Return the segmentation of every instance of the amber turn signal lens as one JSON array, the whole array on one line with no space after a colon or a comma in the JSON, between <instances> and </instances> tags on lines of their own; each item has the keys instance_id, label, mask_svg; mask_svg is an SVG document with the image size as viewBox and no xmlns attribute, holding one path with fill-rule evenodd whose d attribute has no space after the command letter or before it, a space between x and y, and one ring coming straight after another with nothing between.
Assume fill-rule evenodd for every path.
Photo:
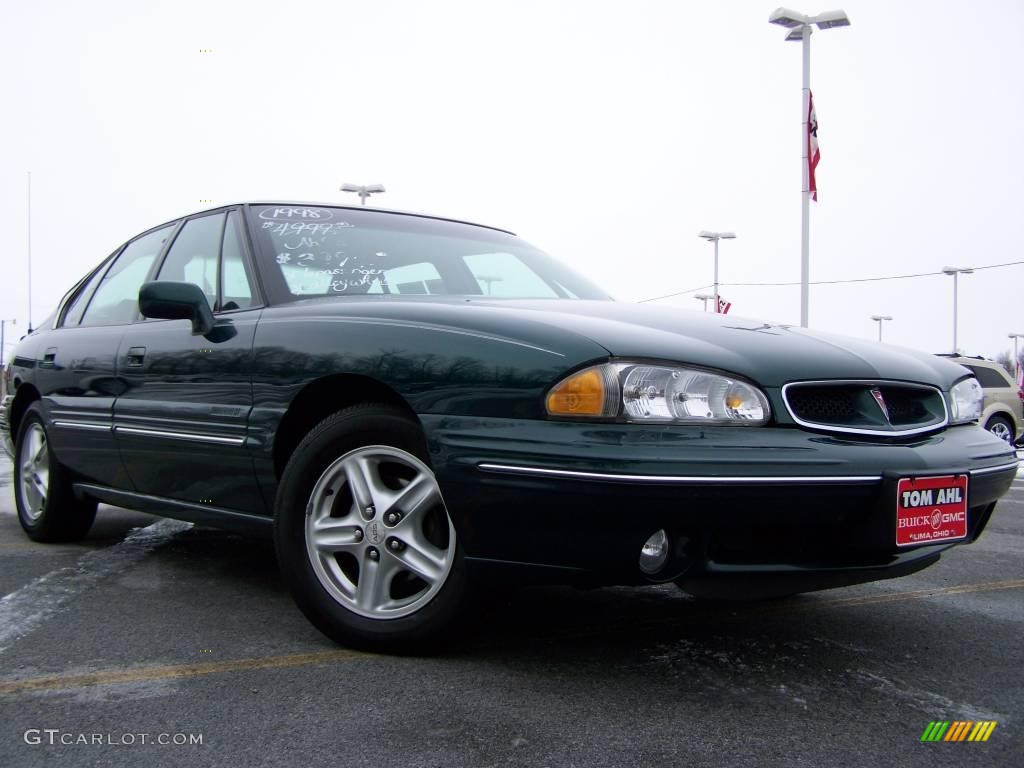
<instances>
[{"instance_id":1,"label":"amber turn signal lens","mask_svg":"<svg viewBox=\"0 0 1024 768\"><path fill-rule=\"evenodd\" d=\"M546 402L547 412L552 415L577 416L581 415L600 416L604 413L605 395L605 384L600 370L596 368L589 368L570 376L555 387L548 395Z\"/></svg>"},{"instance_id":2,"label":"amber turn signal lens","mask_svg":"<svg viewBox=\"0 0 1024 768\"><path fill-rule=\"evenodd\" d=\"M739 395L735 394L731 394L725 397L725 405L729 408L734 410L739 408L744 404L744 399Z\"/></svg>"}]
</instances>

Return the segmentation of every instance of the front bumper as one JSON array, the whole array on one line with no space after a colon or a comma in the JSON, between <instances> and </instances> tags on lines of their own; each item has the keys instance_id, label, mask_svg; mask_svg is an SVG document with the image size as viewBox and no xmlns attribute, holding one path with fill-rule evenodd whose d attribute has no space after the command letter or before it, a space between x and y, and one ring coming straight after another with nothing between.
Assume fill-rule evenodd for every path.
<instances>
[{"instance_id":1,"label":"front bumper","mask_svg":"<svg viewBox=\"0 0 1024 768\"><path fill-rule=\"evenodd\" d=\"M908 441L846 439L789 428L711 428L601 424L422 416L434 467L468 558L545 568L559 579L578 575L609 583L643 583L637 564L640 547L653 532L665 528L674 544L669 566L656 580L683 577L701 591L701 583L772 586L768 594L837 586L910 573L933 563L949 544L895 547L895 499L899 477L969 473L968 538L957 543L975 540L1016 473L1016 458L1007 445L973 424Z\"/></svg>"}]
</instances>

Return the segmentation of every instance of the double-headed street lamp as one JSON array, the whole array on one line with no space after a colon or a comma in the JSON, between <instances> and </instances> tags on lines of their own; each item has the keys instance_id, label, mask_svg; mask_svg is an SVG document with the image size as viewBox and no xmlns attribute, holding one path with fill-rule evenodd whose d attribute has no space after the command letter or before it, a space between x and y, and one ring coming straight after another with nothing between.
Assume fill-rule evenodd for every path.
<instances>
[{"instance_id":1,"label":"double-headed street lamp","mask_svg":"<svg viewBox=\"0 0 1024 768\"><path fill-rule=\"evenodd\" d=\"M878 341L881 342L882 340L882 326L884 321L890 321L894 319L890 316L878 315L872 315L871 318L874 321L878 322Z\"/></svg>"},{"instance_id":2,"label":"double-headed street lamp","mask_svg":"<svg viewBox=\"0 0 1024 768\"><path fill-rule=\"evenodd\" d=\"M700 231L697 236L714 243L714 286L713 290L714 310L718 314L720 305L719 292L718 244L720 239L735 239L735 233L729 232L720 232Z\"/></svg>"},{"instance_id":3,"label":"double-headed street lamp","mask_svg":"<svg viewBox=\"0 0 1024 768\"><path fill-rule=\"evenodd\" d=\"M694 299L703 301L703 311L707 313L707 304L708 300L715 298L713 295L699 293L694 296Z\"/></svg>"},{"instance_id":4,"label":"double-headed street lamp","mask_svg":"<svg viewBox=\"0 0 1024 768\"><path fill-rule=\"evenodd\" d=\"M382 193L386 191L384 186L380 184L366 185L359 185L348 183L344 183L339 189L344 192L356 193L360 198L361 204L365 206L367 198L374 194Z\"/></svg>"},{"instance_id":5,"label":"double-headed street lamp","mask_svg":"<svg viewBox=\"0 0 1024 768\"><path fill-rule=\"evenodd\" d=\"M942 273L953 276L953 346L952 351L954 355L958 354L958 278L959 274L972 274L974 270L970 268L963 268L947 266L942 269Z\"/></svg>"},{"instance_id":6,"label":"double-headed street lamp","mask_svg":"<svg viewBox=\"0 0 1024 768\"><path fill-rule=\"evenodd\" d=\"M810 190L809 155L810 133L809 129L810 109L810 41L813 24L822 30L851 25L849 19L843 10L827 11L814 16L810 16L785 8L778 8L769 16L769 22L789 28L791 32L784 38L788 41L801 41L803 50L802 83L801 151L802 155L802 218L801 241L801 327L808 327L809 277L809 212Z\"/></svg>"}]
</instances>

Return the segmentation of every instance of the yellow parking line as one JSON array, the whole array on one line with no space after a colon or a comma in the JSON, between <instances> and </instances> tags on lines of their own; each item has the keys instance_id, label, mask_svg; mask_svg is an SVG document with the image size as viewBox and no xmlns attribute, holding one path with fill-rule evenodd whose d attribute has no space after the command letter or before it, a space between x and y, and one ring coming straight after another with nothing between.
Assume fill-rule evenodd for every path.
<instances>
[{"instance_id":1,"label":"yellow parking line","mask_svg":"<svg viewBox=\"0 0 1024 768\"><path fill-rule=\"evenodd\" d=\"M988 591L993 591L1024 588L1024 579L1016 579L954 586L892 593L856 598L845 598L825 602L819 607L829 607L835 605L852 605L880 603L917 599L923 599L939 596Z\"/></svg>"},{"instance_id":2,"label":"yellow parking line","mask_svg":"<svg viewBox=\"0 0 1024 768\"><path fill-rule=\"evenodd\" d=\"M826 608L865 605L923 599L950 595L1024 588L1024 579L1017 579L944 587L836 599L804 604L782 605L775 609L781 612L792 610L817 610Z\"/></svg>"},{"instance_id":3,"label":"yellow parking line","mask_svg":"<svg viewBox=\"0 0 1024 768\"><path fill-rule=\"evenodd\" d=\"M76 553L87 551L83 547L76 545L68 545L40 544L26 539L24 542L0 542L0 551L37 552L41 554L58 554L70 552Z\"/></svg>"},{"instance_id":4,"label":"yellow parking line","mask_svg":"<svg viewBox=\"0 0 1024 768\"><path fill-rule=\"evenodd\" d=\"M138 668L110 670L74 675L55 675L17 680L0 681L0 695L93 686L154 681L168 679L189 678L212 674L242 671L294 667L345 661L371 657L371 654L339 649L335 650L291 655Z\"/></svg>"},{"instance_id":5,"label":"yellow parking line","mask_svg":"<svg viewBox=\"0 0 1024 768\"><path fill-rule=\"evenodd\" d=\"M0 680L0 695L106 685L174 679L192 678L212 674L305 666L373 658L373 654L343 649L278 656L162 666L110 670L81 674L61 674L16 680ZM822 601L808 604L782 605L754 613L770 613L887 603L969 593L1024 588L1024 579L1016 579L955 586ZM630 624L629 630L635 630L639 625L635 622ZM606 633L587 631L589 636ZM738 614L735 618L740 618L747 614Z\"/></svg>"},{"instance_id":6,"label":"yellow parking line","mask_svg":"<svg viewBox=\"0 0 1024 768\"><path fill-rule=\"evenodd\" d=\"M725 616L721 612L729 604L725 602L713 606L702 602L693 603L693 607L699 611L701 616L718 621L734 622L766 615L775 615L801 611L808 612L826 609L924 599L949 595L1024 588L1024 579L1017 579L892 593L819 601L746 604L739 602ZM576 631L557 636L561 638L592 637L627 632L634 633L637 629L663 627L668 623L663 618L644 621L630 621L624 624L606 625L598 629L590 628L583 632Z\"/></svg>"}]
</instances>

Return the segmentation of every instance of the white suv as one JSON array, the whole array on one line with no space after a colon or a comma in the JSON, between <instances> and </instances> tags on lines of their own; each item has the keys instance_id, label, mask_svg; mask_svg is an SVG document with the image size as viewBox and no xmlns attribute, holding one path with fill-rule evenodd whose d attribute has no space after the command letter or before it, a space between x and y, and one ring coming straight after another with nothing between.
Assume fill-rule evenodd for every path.
<instances>
[{"instance_id":1,"label":"white suv","mask_svg":"<svg viewBox=\"0 0 1024 768\"><path fill-rule=\"evenodd\" d=\"M1019 388L1001 364L979 357L941 355L965 366L976 376L984 391L984 410L978 422L989 431L1013 445L1021 436L1024 431L1024 391Z\"/></svg>"}]
</instances>

